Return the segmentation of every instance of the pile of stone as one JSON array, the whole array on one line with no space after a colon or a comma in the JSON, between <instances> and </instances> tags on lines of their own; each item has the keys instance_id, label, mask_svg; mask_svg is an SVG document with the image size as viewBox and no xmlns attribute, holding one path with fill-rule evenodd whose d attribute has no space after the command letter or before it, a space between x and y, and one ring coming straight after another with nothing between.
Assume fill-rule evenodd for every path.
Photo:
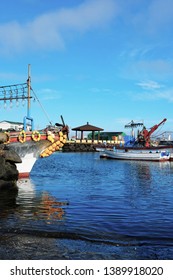
<instances>
[{"instance_id":1,"label":"pile of stone","mask_svg":"<svg viewBox=\"0 0 173 280\"><path fill-rule=\"evenodd\" d=\"M93 144L77 143L65 143L62 149L63 152L95 152L96 150L95 146Z\"/></svg>"},{"instance_id":2,"label":"pile of stone","mask_svg":"<svg viewBox=\"0 0 173 280\"><path fill-rule=\"evenodd\" d=\"M18 179L18 171L16 167L16 163L20 163L22 162L21 159L17 153L13 150L9 148L5 145L4 144L0 144L0 189L9 186L14 186L16 183Z\"/></svg>"}]
</instances>

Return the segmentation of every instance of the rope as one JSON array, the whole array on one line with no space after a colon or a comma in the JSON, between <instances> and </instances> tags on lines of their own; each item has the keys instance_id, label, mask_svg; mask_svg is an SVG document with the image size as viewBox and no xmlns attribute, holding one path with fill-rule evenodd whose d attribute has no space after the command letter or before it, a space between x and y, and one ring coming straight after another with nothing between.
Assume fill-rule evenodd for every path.
<instances>
[{"instance_id":1,"label":"rope","mask_svg":"<svg viewBox=\"0 0 173 280\"><path fill-rule=\"evenodd\" d=\"M52 124L52 122L51 122L49 117L46 111L38 98L36 94L32 88L31 86L31 89L35 97L35 98L39 104L45 115L47 119L50 124L51 126Z\"/></svg>"}]
</instances>

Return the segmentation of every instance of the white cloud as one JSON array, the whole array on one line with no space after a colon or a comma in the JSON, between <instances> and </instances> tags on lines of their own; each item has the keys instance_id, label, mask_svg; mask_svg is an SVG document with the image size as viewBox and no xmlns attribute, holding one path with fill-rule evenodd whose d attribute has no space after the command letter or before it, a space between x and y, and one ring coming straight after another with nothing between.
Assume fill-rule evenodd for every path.
<instances>
[{"instance_id":1,"label":"white cloud","mask_svg":"<svg viewBox=\"0 0 173 280\"><path fill-rule=\"evenodd\" d=\"M160 91L157 95L159 99L163 99L168 101L172 103L173 101L173 89L171 89L161 92Z\"/></svg>"},{"instance_id":2,"label":"white cloud","mask_svg":"<svg viewBox=\"0 0 173 280\"><path fill-rule=\"evenodd\" d=\"M146 23L150 32L153 31L158 32L162 31L160 29L165 27L170 29L171 31L171 24L173 21L173 1L171 0L153 0L150 5L148 10L147 21Z\"/></svg>"},{"instance_id":3,"label":"white cloud","mask_svg":"<svg viewBox=\"0 0 173 280\"><path fill-rule=\"evenodd\" d=\"M39 95L39 99L44 100L52 100L59 99L61 98L61 94L56 90L51 89L47 88L43 89L41 89L37 91L37 95Z\"/></svg>"},{"instance_id":4,"label":"white cloud","mask_svg":"<svg viewBox=\"0 0 173 280\"><path fill-rule=\"evenodd\" d=\"M112 90L108 88L92 88L88 90L93 93L97 93L100 94L101 93L112 94Z\"/></svg>"},{"instance_id":5,"label":"white cloud","mask_svg":"<svg viewBox=\"0 0 173 280\"><path fill-rule=\"evenodd\" d=\"M153 60L146 59L148 60L131 61L125 65L122 71L121 75L125 78L129 79L140 80L142 76L143 81L144 80L159 80L163 81L173 75L173 66L171 61L170 60L158 59L151 59Z\"/></svg>"},{"instance_id":6,"label":"white cloud","mask_svg":"<svg viewBox=\"0 0 173 280\"><path fill-rule=\"evenodd\" d=\"M163 86L158 83L154 81L143 81L138 83L137 84L137 85L144 89L151 90L159 89Z\"/></svg>"},{"instance_id":7,"label":"white cloud","mask_svg":"<svg viewBox=\"0 0 173 280\"><path fill-rule=\"evenodd\" d=\"M75 32L86 32L94 28L99 28L104 25L110 22L111 19L115 16L117 12L117 8L114 0L88 0L90 1L85 1L79 6L72 8L64 8L39 16L32 21L25 24L21 24L18 22L11 22L4 24L0 25L0 37L4 39L0 41L0 49L1 53L3 52L22 51L30 49L34 49L55 50L64 48L65 44L65 35L66 31Z\"/></svg>"},{"instance_id":8,"label":"white cloud","mask_svg":"<svg viewBox=\"0 0 173 280\"><path fill-rule=\"evenodd\" d=\"M147 101L158 100L164 100L168 102L173 102L173 88L171 88L163 91L158 90L154 91L146 91L141 93L135 94L133 95L133 99L143 101L149 100Z\"/></svg>"},{"instance_id":9,"label":"white cloud","mask_svg":"<svg viewBox=\"0 0 173 280\"><path fill-rule=\"evenodd\" d=\"M6 73L8 72L0 72L0 83L1 85L5 85L4 82L5 81L7 80L13 83L16 83L16 81L19 82L17 81L21 82L19 81L25 81L26 79L27 78L23 75L18 74L10 72Z\"/></svg>"},{"instance_id":10,"label":"white cloud","mask_svg":"<svg viewBox=\"0 0 173 280\"><path fill-rule=\"evenodd\" d=\"M172 28L171 28L173 21L173 1L171 0L152 0L148 1L144 0L127 0L125 1L119 0L119 5L121 5L121 13L125 23L129 26L128 27L132 26L137 30L144 35L145 34L159 34L162 32L167 31L172 32Z\"/></svg>"}]
</instances>

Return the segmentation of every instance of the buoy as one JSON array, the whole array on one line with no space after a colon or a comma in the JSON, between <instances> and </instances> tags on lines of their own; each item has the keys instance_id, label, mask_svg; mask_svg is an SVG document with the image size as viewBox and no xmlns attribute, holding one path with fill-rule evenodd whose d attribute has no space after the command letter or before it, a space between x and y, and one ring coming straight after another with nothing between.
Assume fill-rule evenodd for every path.
<instances>
[{"instance_id":1,"label":"buoy","mask_svg":"<svg viewBox=\"0 0 173 280\"><path fill-rule=\"evenodd\" d=\"M6 144L10 143L10 134L7 132L5 132L6 138L7 140L3 143Z\"/></svg>"},{"instance_id":2,"label":"buoy","mask_svg":"<svg viewBox=\"0 0 173 280\"><path fill-rule=\"evenodd\" d=\"M24 143L26 140L26 134L24 130L20 131L18 138L19 142Z\"/></svg>"},{"instance_id":3,"label":"buoy","mask_svg":"<svg viewBox=\"0 0 173 280\"><path fill-rule=\"evenodd\" d=\"M32 135L32 139L37 142L40 141L41 137L40 133L37 131L33 131Z\"/></svg>"}]
</instances>

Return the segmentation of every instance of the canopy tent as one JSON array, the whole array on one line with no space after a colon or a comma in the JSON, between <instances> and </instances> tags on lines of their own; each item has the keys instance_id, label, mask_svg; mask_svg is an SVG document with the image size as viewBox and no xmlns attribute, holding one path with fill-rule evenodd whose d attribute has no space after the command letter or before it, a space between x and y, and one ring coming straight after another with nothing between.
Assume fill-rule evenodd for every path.
<instances>
[{"instance_id":1,"label":"canopy tent","mask_svg":"<svg viewBox=\"0 0 173 280\"><path fill-rule=\"evenodd\" d=\"M77 137L77 133L78 131L81 132L81 140L83 140L83 133L84 131L88 131L92 132L92 141L94 141L94 134L96 130L98 133L98 141L99 139L99 132L104 130L104 129L91 125L87 122L87 124L71 129L74 131L76 131L76 139Z\"/></svg>"}]
</instances>

